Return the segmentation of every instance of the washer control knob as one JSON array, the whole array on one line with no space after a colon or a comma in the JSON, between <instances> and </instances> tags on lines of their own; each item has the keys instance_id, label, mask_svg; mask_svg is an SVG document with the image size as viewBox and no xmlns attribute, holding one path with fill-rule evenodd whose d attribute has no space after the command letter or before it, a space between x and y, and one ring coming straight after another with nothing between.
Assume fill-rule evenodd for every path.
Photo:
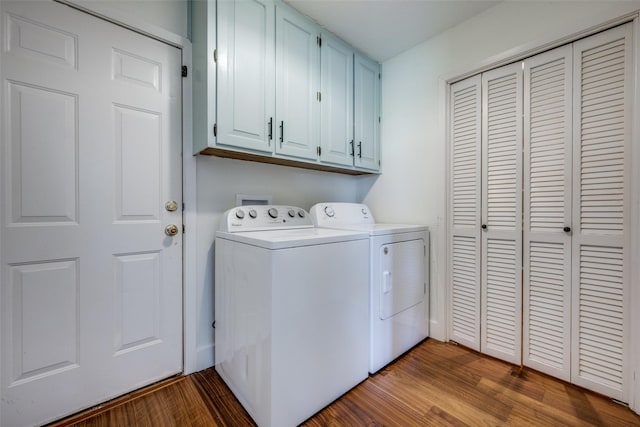
<instances>
[{"instance_id":1,"label":"washer control knob","mask_svg":"<svg viewBox=\"0 0 640 427\"><path fill-rule=\"evenodd\" d=\"M252 208L249 212L249 216L254 219L257 217L257 212L253 209Z\"/></svg>"},{"instance_id":2,"label":"washer control knob","mask_svg":"<svg viewBox=\"0 0 640 427\"><path fill-rule=\"evenodd\" d=\"M293 209L289 209L288 212L288 214L290 218L294 218L295 216L295 211Z\"/></svg>"},{"instance_id":3,"label":"washer control knob","mask_svg":"<svg viewBox=\"0 0 640 427\"><path fill-rule=\"evenodd\" d=\"M245 215L244 211L240 209L236 211L236 214L235 214L238 219L243 219Z\"/></svg>"},{"instance_id":4,"label":"washer control knob","mask_svg":"<svg viewBox=\"0 0 640 427\"><path fill-rule=\"evenodd\" d=\"M327 205L324 209L325 214L329 217L334 217L335 213L335 212L332 207L328 206Z\"/></svg>"},{"instance_id":5,"label":"washer control knob","mask_svg":"<svg viewBox=\"0 0 640 427\"><path fill-rule=\"evenodd\" d=\"M305 212L304 210L300 210L298 211L298 215L300 218L304 218L305 216Z\"/></svg>"},{"instance_id":6,"label":"washer control knob","mask_svg":"<svg viewBox=\"0 0 640 427\"><path fill-rule=\"evenodd\" d=\"M269 208L268 210L268 214L271 218L275 218L274 219L278 217L278 212L276 208Z\"/></svg>"}]
</instances>

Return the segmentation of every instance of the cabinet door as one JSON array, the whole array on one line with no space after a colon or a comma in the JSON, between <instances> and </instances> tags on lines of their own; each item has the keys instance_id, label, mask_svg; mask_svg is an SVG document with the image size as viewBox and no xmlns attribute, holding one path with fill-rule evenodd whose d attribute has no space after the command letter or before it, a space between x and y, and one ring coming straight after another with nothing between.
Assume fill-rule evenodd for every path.
<instances>
[{"instance_id":1,"label":"cabinet door","mask_svg":"<svg viewBox=\"0 0 640 427\"><path fill-rule=\"evenodd\" d=\"M323 34L321 46L321 124L320 128L321 142L321 161L335 164L353 166L354 143L353 138L353 50L339 39L329 34Z\"/></svg>"},{"instance_id":2,"label":"cabinet door","mask_svg":"<svg viewBox=\"0 0 640 427\"><path fill-rule=\"evenodd\" d=\"M354 97L355 109L354 113L355 121L355 165L360 168L375 170L380 170L380 144L379 140L380 116L380 65L356 53L354 67Z\"/></svg>"},{"instance_id":3,"label":"cabinet door","mask_svg":"<svg viewBox=\"0 0 640 427\"><path fill-rule=\"evenodd\" d=\"M276 113L277 139L275 153L306 159L317 159L317 147L319 147L319 128L320 112L318 95L319 89L320 54L319 41L319 29L315 24L285 5L278 4L276 12Z\"/></svg>"},{"instance_id":4,"label":"cabinet door","mask_svg":"<svg viewBox=\"0 0 640 427\"><path fill-rule=\"evenodd\" d=\"M218 33L217 88L218 92L217 127L217 144L253 150L268 152L273 152L270 136L272 132L271 120L274 116L274 3L270 0L219 0L218 5Z\"/></svg>"},{"instance_id":5,"label":"cabinet door","mask_svg":"<svg viewBox=\"0 0 640 427\"><path fill-rule=\"evenodd\" d=\"M522 63L516 63L484 73L482 79L483 112L482 133L483 164L482 183L482 215L483 219L481 279L483 311L482 315L481 352L517 364L521 361L522 232Z\"/></svg>"},{"instance_id":6,"label":"cabinet door","mask_svg":"<svg viewBox=\"0 0 640 427\"><path fill-rule=\"evenodd\" d=\"M573 230L572 311L572 382L628 403L629 396L625 395L630 378L628 360L630 336L629 331L630 207L630 174L631 140L630 135L632 86L632 25L627 24L574 43L573 91L574 97L573 142L574 164Z\"/></svg>"},{"instance_id":7,"label":"cabinet door","mask_svg":"<svg viewBox=\"0 0 640 427\"><path fill-rule=\"evenodd\" d=\"M570 348L566 344L570 342L571 296L571 231L564 229L571 226L571 192L572 150L571 145L572 89L571 85L572 63L572 47L568 45L524 60L524 264L523 285L524 315L523 364L566 381L570 381Z\"/></svg>"},{"instance_id":8,"label":"cabinet door","mask_svg":"<svg viewBox=\"0 0 640 427\"><path fill-rule=\"evenodd\" d=\"M450 336L452 340L478 351L480 350L480 247L481 145L481 77L477 75L452 85L450 92L450 115L451 121L449 133L451 163L450 198L450 228L451 232L450 249L451 307Z\"/></svg>"}]
</instances>

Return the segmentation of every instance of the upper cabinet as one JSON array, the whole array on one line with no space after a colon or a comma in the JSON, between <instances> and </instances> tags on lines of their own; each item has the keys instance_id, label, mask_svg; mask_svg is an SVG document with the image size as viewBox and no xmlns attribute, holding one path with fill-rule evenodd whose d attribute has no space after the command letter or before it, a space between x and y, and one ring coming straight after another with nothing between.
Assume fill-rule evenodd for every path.
<instances>
[{"instance_id":1,"label":"upper cabinet","mask_svg":"<svg viewBox=\"0 0 640 427\"><path fill-rule=\"evenodd\" d=\"M263 152L272 152L275 83L274 74L274 33L275 23L273 2L269 0L250 0L234 1L224 0L218 2L217 86L217 145L253 150Z\"/></svg>"},{"instance_id":2,"label":"upper cabinet","mask_svg":"<svg viewBox=\"0 0 640 427\"><path fill-rule=\"evenodd\" d=\"M356 167L373 170L378 170L380 166L380 144L379 140L380 116L380 68L379 64L363 56L356 54L355 59L354 97L355 107L354 117L355 133L355 163Z\"/></svg>"},{"instance_id":3,"label":"upper cabinet","mask_svg":"<svg viewBox=\"0 0 640 427\"><path fill-rule=\"evenodd\" d=\"M326 32L322 34L321 57L321 117L320 132L321 160L328 163L345 166L354 166L354 145L353 133L354 129L353 114L353 82L354 76L353 72L354 52L351 47L333 35Z\"/></svg>"},{"instance_id":4,"label":"upper cabinet","mask_svg":"<svg viewBox=\"0 0 640 427\"><path fill-rule=\"evenodd\" d=\"M284 5L278 3L276 10L276 121L278 128L278 140L275 147L275 153L315 161L318 157L317 148L319 144L319 104L318 92L320 88L320 60L319 27L311 21Z\"/></svg>"},{"instance_id":5,"label":"upper cabinet","mask_svg":"<svg viewBox=\"0 0 640 427\"><path fill-rule=\"evenodd\" d=\"M193 58L194 152L198 153L352 174L375 173L380 170L379 125L380 79L379 65L355 52L351 47L287 5L277 0L212 0L193 2Z\"/></svg>"}]
</instances>

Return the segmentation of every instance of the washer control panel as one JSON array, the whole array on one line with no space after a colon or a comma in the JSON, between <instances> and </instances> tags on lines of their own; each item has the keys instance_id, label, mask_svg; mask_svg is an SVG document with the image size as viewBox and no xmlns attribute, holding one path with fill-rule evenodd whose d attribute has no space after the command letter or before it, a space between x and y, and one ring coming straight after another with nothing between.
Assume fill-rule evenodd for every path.
<instances>
[{"instance_id":1,"label":"washer control panel","mask_svg":"<svg viewBox=\"0 0 640 427\"><path fill-rule=\"evenodd\" d=\"M241 206L233 208L225 212L221 221L220 227L220 231L233 232L256 231L268 230L298 228L312 228L313 226L310 215L303 209L298 207L278 205L251 205L249 206Z\"/></svg>"},{"instance_id":2,"label":"washer control panel","mask_svg":"<svg viewBox=\"0 0 640 427\"><path fill-rule=\"evenodd\" d=\"M321 227L341 226L359 224L376 224L371 212L365 204L351 203L320 203L313 206L310 211L313 222L316 226Z\"/></svg>"}]
</instances>

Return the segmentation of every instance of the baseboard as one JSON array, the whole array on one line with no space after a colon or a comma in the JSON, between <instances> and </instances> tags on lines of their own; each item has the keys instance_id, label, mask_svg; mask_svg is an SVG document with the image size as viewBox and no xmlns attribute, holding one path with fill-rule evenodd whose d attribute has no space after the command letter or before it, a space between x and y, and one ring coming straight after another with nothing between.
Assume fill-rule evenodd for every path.
<instances>
[{"instance_id":1,"label":"baseboard","mask_svg":"<svg viewBox=\"0 0 640 427\"><path fill-rule=\"evenodd\" d=\"M214 344L208 344L210 345L201 346L197 348L197 353L196 370L198 371L206 369L214 365Z\"/></svg>"},{"instance_id":2,"label":"baseboard","mask_svg":"<svg viewBox=\"0 0 640 427\"><path fill-rule=\"evenodd\" d=\"M429 335L430 337L442 342L446 341L446 334L442 324L439 322L435 320L430 320L430 323L429 328L430 326Z\"/></svg>"}]
</instances>

